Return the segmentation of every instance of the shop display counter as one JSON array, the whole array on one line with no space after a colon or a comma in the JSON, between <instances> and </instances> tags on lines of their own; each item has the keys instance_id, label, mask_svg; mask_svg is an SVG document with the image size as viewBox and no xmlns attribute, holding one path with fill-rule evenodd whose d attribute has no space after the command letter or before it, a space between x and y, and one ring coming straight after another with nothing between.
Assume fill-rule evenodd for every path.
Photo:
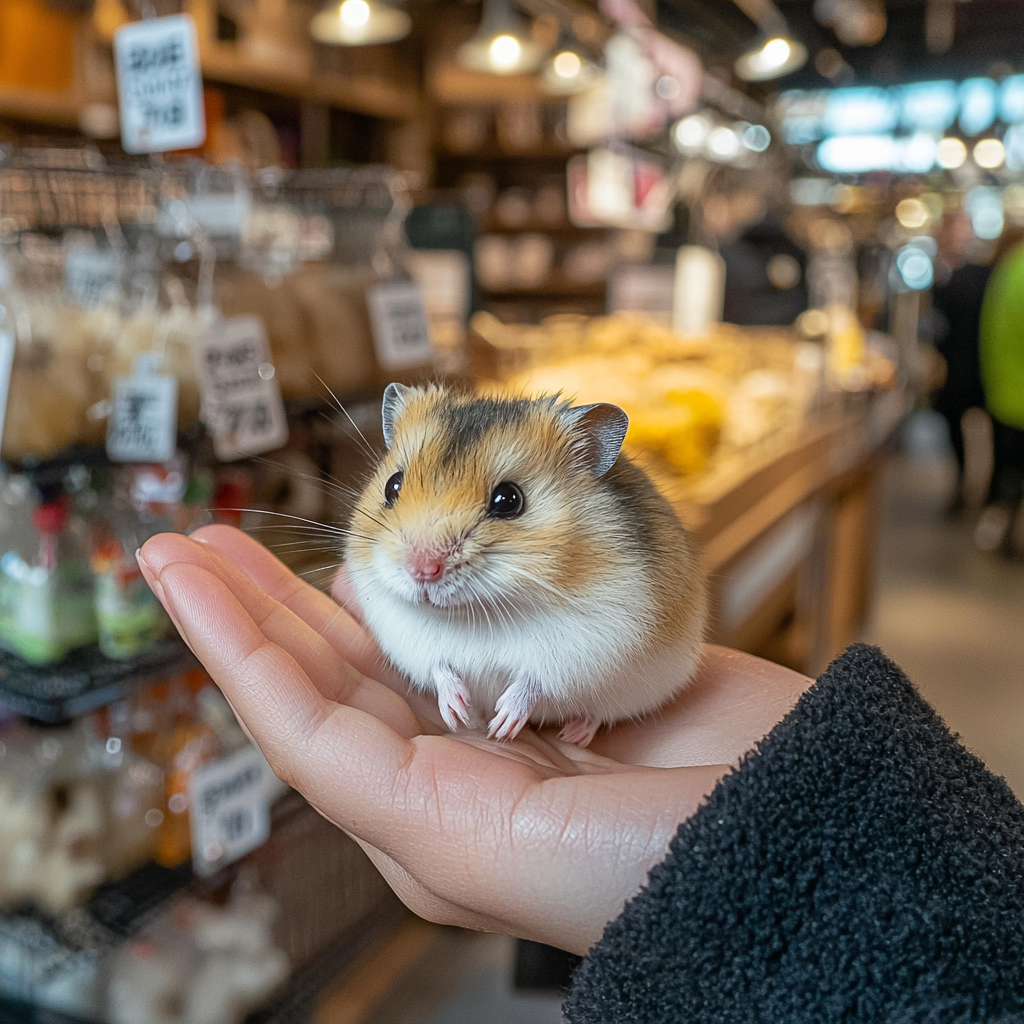
<instances>
[{"instance_id":1,"label":"shop display counter","mask_svg":"<svg viewBox=\"0 0 1024 1024\"><path fill-rule=\"evenodd\" d=\"M795 437L771 438L752 449L735 454L688 481L652 465L647 467L699 542L710 579L713 611L711 639L815 674L852 642L869 609L877 522L878 478L885 461L887 445L909 405L908 397L899 390L851 396L811 421Z\"/></svg>"}]
</instances>

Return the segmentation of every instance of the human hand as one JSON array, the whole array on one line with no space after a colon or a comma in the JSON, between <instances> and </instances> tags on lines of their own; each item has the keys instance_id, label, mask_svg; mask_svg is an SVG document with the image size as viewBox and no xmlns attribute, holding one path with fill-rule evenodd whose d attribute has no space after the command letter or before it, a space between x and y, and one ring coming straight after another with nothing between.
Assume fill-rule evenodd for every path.
<instances>
[{"instance_id":1,"label":"human hand","mask_svg":"<svg viewBox=\"0 0 1024 1024\"><path fill-rule=\"evenodd\" d=\"M447 734L433 702L408 692L403 681L384 664L375 643L352 614L294 576L262 546L234 529L215 525L186 538L169 534L151 539L141 551L140 567L182 634L222 690L278 775L302 793L319 811L357 840L408 907L430 920L529 938L585 954L663 856L680 823L692 815L723 774L788 712L811 681L804 676L740 653L708 646L699 675L677 699L649 719L605 729L585 751L557 740L557 730L525 731L512 743L497 743L474 733ZM350 608L353 602L341 575L335 593Z\"/></svg>"}]
</instances>

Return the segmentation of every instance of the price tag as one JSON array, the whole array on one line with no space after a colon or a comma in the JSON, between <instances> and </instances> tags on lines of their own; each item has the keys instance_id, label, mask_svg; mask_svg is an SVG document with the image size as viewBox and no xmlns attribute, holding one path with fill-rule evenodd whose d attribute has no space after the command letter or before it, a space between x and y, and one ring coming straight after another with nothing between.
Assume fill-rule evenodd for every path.
<instances>
[{"instance_id":1,"label":"price tag","mask_svg":"<svg viewBox=\"0 0 1024 1024\"><path fill-rule=\"evenodd\" d=\"M193 148L202 144L206 136L201 77L194 20L186 14L130 23L117 31L114 38L114 48L117 71L123 147L128 153L146 153Z\"/></svg>"},{"instance_id":2,"label":"price tag","mask_svg":"<svg viewBox=\"0 0 1024 1024\"><path fill-rule=\"evenodd\" d=\"M189 808L194 871L202 877L208 877L224 866L233 862L264 843L270 835L269 805L279 789L272 771L258 748L249 746L224 757L203 763L192 774L189 785Z\"/></svg>"},{"instance_id":3,"label":"price tag","mask_svg":"<svg viewBox=\"0 0 1024 1024\"><path fill-rule=\"evenodd\" d=\"M12 375L15 349L15 339L9 332L0 332L0 446L2 446L4 427L8 394Z\"/></svg>"},{"instance_id":4,"label":"price tag","mask_svg":"<svg viewBox=\"0 0 1024 1024\"><path fill-rule=\"evenodd\" d=\"M117 289L117 261L114 253L85 246L75 246L68 250L65 261L64 281L65 293L70 302L88 308L95 308L112 296Z\"/></svg>"},{"instance_id":5,"label":"price tag","mask_svg":"<svg viewBox=\"0 0 1024 1024\"><path fill-rule=\"evenodd\" d=\"M220 318L203 333L199 347L199 375L202 394L203 416L213 435L215 453L220 460L229 461L281 448L288 440L287 420L263 322L257 317Z\"/></svg>"},{"instance_id":6,"label":"price tag","mask_svg":"<svg viewBox=\"0 0 1024 1024\"><path fill-rule=\"evenodd\" d=\"M171 376L137 372L133 376L116 378L114 382L111 414L109 419L106 446L107 455L111 462L165 462L173 456L176 447L177 407L178 380Z\"/></svg>"},{"instance_id":7,"label":"price tag","mask_svg":"<svg viewBox=\"0 0 1024 1024\"><path fill-rule=\"evenodd\" d=\"M398 370L429 363L432 357L430 335L422 295L416 282L411 280L391 280L371 287L366 294L375 350L380 366L386 370Z\"/></svg>"}]
</instances>

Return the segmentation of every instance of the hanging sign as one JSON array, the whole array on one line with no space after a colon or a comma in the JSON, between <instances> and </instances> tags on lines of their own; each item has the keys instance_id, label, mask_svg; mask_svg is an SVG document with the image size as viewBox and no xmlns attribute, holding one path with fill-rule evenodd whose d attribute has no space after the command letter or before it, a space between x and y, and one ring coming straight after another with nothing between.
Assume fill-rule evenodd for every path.
<instances>
[{"instance_id":1,"label":"hanging sign","mask_svg":"<svg viewBox=\"0 0 1024 1024\"><path fill-rule=\"evenodd\" d=\"M176 377L155 373L160 358L157 354L148 353L137 358L133 375L115 378L106 444L107 457L113 462L164 462L173 457L176 446L178 383Z\"/></svg>"},{"instance_id":2,"label":"hanging sign","mask_svg":"<svg viewBox=\"0 0 1024 1024\"><path fill-rule=\"evenodd\" d=\"M218 460L228 461L256 455L282 447L288 441L288 426L279 384L271 358L265 327L259 317L218 318L200 337L198 370L202 395L203 417L211 431Z\"/></svg>"},{"instance_id":3,"label":"hanging sign","mask_svg":"<svg viewBox=\"0 0 1024 1024\"><path fill-rule=\"evenodd\" d=\"M428 323L421 290L414 280L395 279L380 283L367 290L367 302L375 350L381 368L388 370L399 370L429 363L432 357L432 351Z\"/></svg>"},{"instance_id":4,"label":"hanging sign","mask_svg":"<svg viewBox=\"0 0 1024 1024\"><path fill-rule=\"evenodd\" d=\"M229 755L203 763L191 774L189 785L189 809L194 871L205 878L262 845L270 836L270 804L277 793L276 779L259 748L248 746Z\"/></svg>"},{"instance_id":5,"label":"hanging sign","mask_svg":"<svg viewBox=\"0 0 1024 1024\"><path fill-rule=\"evenodd\" d=\"M11 333L4 331L0 331L0 447L2 447L8 393L13 370L13 362L15 350L15 339Z\"/></svg>"},{"instance_id":6,"label":"hanging sign","mask_svg":"<svg viewBox=\"0 0 1024 1024\"><path fill-rule=\"evenodd\" d=\"M113 251L101 250L85 245L76 245L69 249L65 258L64 279L65 294L71 303L88 308L94 308L100 305L115 293L117 286L117 260Z\"/></svg>"},{"instance_id":7,"label":"hanging sign","mask_svg":"<svg viewBox=\"0 0 1024 1024\"><path fill-rule=\"evenodd\" d=\"M179 15L133 22L117 30L114 40L123 147L129 153L148 153L197 147L205 141L206 131L203 103L202 84L194 20L188 15Z\"/></svg>"}]
</instances>

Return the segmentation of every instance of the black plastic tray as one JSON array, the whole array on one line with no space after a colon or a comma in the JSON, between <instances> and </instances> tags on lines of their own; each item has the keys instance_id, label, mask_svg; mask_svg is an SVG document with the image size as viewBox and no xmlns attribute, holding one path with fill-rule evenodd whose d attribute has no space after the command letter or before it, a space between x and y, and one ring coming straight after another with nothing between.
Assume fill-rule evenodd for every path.
<instances>
[{"instance_id":1,"label":"black plastic tray","mask_svg":"<svg viewBox=\"0 0 1024 1024\"><path fill-rule=\"evenodd\" d=\"M117 660L107 658L96 648L85 648L72 652L58 664L37 667L9 652L0 651L0 705L25 716L49 723L63 722L118 700L137 684L183 671L199 664L180 638L173 637L158 641L143 653L131 659Z\"/></svg>"}]
</instances>

